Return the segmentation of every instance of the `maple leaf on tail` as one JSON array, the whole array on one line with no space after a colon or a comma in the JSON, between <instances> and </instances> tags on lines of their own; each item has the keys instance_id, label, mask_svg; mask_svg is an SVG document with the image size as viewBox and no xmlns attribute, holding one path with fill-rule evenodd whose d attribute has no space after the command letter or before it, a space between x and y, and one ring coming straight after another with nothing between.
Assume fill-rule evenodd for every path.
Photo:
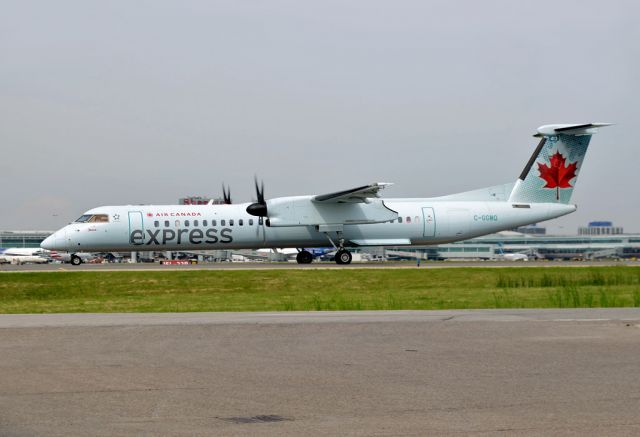
<instances>
[{"instance_id":1,"label":"maple leaf on tail","mask_svg":"<svg viewBox=\"0 0 640 437\"><path fill-rule=\"evenodd\" d=\"M570 180L576 177L577 164L575 162L565 166L566 160L564 156L558 151L549 158L550 166L542 163L538 163L538 169L541 177L546 183L543 188L556 188L556 197L559 201L559 188L571 188Z\"/></svg>"}]
</instances>

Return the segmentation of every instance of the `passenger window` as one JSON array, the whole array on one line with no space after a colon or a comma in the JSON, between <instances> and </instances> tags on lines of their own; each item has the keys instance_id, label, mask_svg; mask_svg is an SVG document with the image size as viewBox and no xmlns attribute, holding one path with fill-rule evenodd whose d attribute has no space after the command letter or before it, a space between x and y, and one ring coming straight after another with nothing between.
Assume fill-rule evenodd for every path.
<instances>
[{"instance_id":1,"label":"passenger window","mask_svg":"<svg viewBox=\"0 0 640 437\"><path fill-rule=\"evenodd\" d=\"M239 226L243 226L243 219L239 219L238 222Z\"/></svg>"},{"instance_id":2,"label":"passenger window","mask_svg":"<svg viewBox=\"0 0 640 437\"><path fill-rule=\"evenodd\" d=\"M234 220L232 219L229 220L229 225L232 226L234 226Z\"/></svg>"},{"instance_id":3,"label":"passenger window","mask_svg":"<svg viewBox=\"0 0 640 437\"><path fill-rule=\"evenodd\" d=\"M187 227L189 227L189 220L185 220L184 222L184 226Z\"/></svg>"},{"instance_id":4,"label":"passenger window","mask_svg":"<svg viewBox=\"0 0 640 437\"><path fill-rule=\"evenodd\" d=\"M169 227L170 225L170 223L167 219L164 223L165 228L166 227Z\"/></svg>"},{"instance_id":5,"label":"passenger window","mask_svg":"<svg viewBox=\"0 0 640 437\"><path fill-rule=\"evenodd\" d=\"M217 225L217 221L216 220L212 220L211 226L212 225L214 227L218 226Z\"/></svg>"},{"instance_id":6,"label":"passenger window","mask_svg":"<svg viewBox=\"0 0 640 437\"><path fill-rule=\"evenodd\" d=\"M226 224L225 220L221 220L221 226L225 226L225 222Z\"/></svg>"},{"instance_id":7,"label":"passenger window","mask_svg":"<svg viewBox=\"0 0 640 437\"><path fill-rule=\"evenodd\" d=\"M415 216L414 221L414 223L419 223L419 216Z\"/></svg>"},{"instance_id":8,"label":"passenger window","mask_svg":"<svg viewBox=\"0 0 640 437\"><path fill-rule=\"evenodd\" d=\"M155 228L159 227L159 221L154 221L154 227L157 227Z\"/></svg>"},{"instance_id":9,"label":"passenger window","mask_svg":"<svg viewBox=\"0 0 640 437\"><path fill-rule=\"evenodd\" d=\"M406 218L406 223L409 223L407 224L411 223L411 218L412 217L408 216Z\"/></svg>"},{"instance_id":10,"label":"passenger window","mask_svg":"<svg viewBox=\"0 0 640 437\"><path fill-rule=\"evenodd\" d=\"M398 217L398 223L402 223L403 220L402 217Z\"/></svg>"},{"instance_id":11,"label":"passenger window","mask_svg":"<svg viewBox=\"0 0 640 437\"><path fill-rule=\"evenodd\" d=\"M176 220L175 222L175 226L178 227L180 227L180 220Z\"/></svg>"},{"instance_id":12,"label":"passenger window","mask_svg":"<svg viewBox=\"0 0 640 437\"><path fill-rule=\"evenodd\" d=\"M195 227L199 226L198 225L198 220L194 220L193 225Z\"/></svg>"},{"instance_id":13,"label":"passenger window","mask_svg":"<svg viewBox=\"0 0 640 437\"><path fill-rule=\"evenodd\" d=\"M252 226L253 226L254 222L253 224L253 219L249 219L249 225Z\"/></svg>"},{"instance_id":14,"label":"passenger window","mask_svg":"<svg viewBox=\"0 0 640 437\"><path fill-rule=\"evenodd\" d=\"M203 226L206 227L208 223L208 221L207 220L203 220Z\"/></svg>"}]
</instances>

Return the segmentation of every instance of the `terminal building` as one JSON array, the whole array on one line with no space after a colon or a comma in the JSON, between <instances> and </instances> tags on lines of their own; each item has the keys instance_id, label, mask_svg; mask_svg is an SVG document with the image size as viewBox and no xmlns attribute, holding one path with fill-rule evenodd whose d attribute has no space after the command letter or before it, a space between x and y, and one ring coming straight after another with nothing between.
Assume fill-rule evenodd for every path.
<instances>
[{"instance_id":1,"label":"terminal building","mask_svg":"<svg viewBox=\"0 0 640 437\"><path fill-rule=\"evenodd\" d=\"M587 227L580 227L578 231L578 235L619 235L624 233L623 228L621 227L614 227L612 221L591 221Z\"/></svg>"},{"instance_id":2,"label":"terminal building","mask_svg":"<svg viewBox=\"0 0 640 437\"><path fill-rule=\"evenodd\" d=\"M608 258L640 258L640 234L608 235L555 236L546 235L542 236L524 234L510 231L506 231L459 242L433 246L387 249L386 257L394 257L394 251L406 252L410 251L414 252L415 256L427 259L449 260L462 259L475 259L496 260L501 258L503 253L522 253L533 259L568 260L574 260Z\"/></svg>"},{"instance_id":3,"label":"terminal building","mask_svg":"<svg viewBox=\"0 0 640 437\"><path fill-rule=\"evenodd\" d=\"M54 232L52 231L0 231L0 248L39 248L42 241Z\"/></svg>"}]
</instances>

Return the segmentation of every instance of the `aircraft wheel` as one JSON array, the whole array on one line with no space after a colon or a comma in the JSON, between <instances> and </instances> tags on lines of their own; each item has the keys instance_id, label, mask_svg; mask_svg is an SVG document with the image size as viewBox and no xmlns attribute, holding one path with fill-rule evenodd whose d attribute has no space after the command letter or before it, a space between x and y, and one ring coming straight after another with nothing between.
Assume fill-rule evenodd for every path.
<instances>
[{"instance_id":1,"label":"aircraft wheel","mask_svg":"<svg viewBox=\"0 0 640 437\"><path fill-rule=\"evenodd\" d=\"M82 261L80 257L76 255L72 255L70 261L71 264L75 266L81 265Z\"/></svg>"},{"instance_id":2,"label":"aircraft wheel","mask_svg":"<svg viewBox=\"0 0 640 437\"><path fill-rule=\"evenodd\" d=\"M340 249L336 254L335 256L335 260L337 264L350 264L352 260L352 256L350 252L348 250L344 249Z\"/></svg>"},{"instance_id":3,"label":"aircraft wheel","mask_svg":"<svg viewBox=\"0 0 640 437\"><path fill-rule=\"evenodd\" d=\"M311 253L305 250L299 251L296 257L296 260L298 264L308 264L312 263L313 259L313 257Z\"/></svg>"}]
</instances>

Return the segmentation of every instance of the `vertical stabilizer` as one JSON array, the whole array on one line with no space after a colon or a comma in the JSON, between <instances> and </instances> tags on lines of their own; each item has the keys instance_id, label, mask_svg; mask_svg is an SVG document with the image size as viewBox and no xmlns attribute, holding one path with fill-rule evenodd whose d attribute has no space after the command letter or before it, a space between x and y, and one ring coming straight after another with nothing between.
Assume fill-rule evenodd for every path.
<instances>
[{"instance_id":1,"label":"vertical stabilizer","mask_svg":"<svg viewBox=\"0 0 640 437\"><path fill-rule=\"evenodd\" d=\"M533 136L542 138L515 185L509 198L510 202L537 203L569 203L592 135L601 127L608 126L608 123L590 123L588 124L568 124L546 125L538 128L538 133Z\"/></svg>"}]
</instances>

